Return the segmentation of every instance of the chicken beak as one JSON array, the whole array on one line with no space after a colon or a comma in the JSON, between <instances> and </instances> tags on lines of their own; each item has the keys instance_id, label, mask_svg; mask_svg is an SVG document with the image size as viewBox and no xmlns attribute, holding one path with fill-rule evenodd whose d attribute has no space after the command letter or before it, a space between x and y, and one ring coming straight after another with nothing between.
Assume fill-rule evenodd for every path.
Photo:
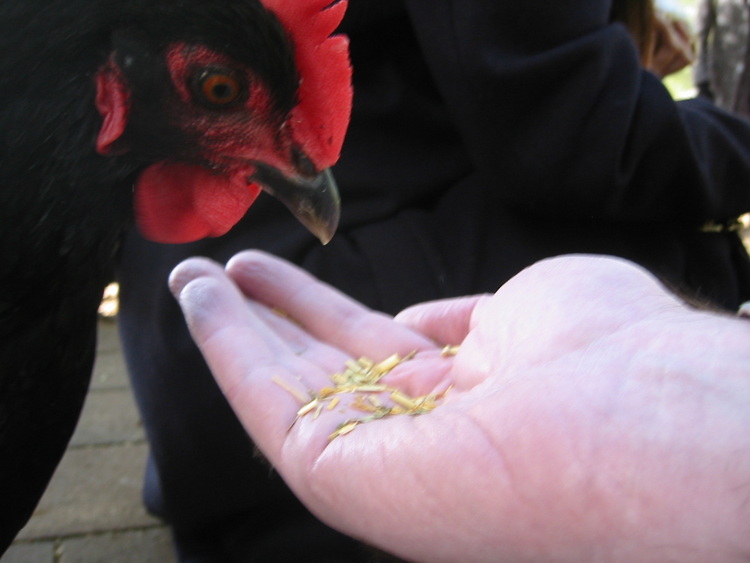
<instances>
[{"instance_id":1,"label":"chicken beak","mask_svg":"<svg viewBox=\"0 0 750 563\"><path fill-rule=\"evenodd\" d=\"M340 199L337 187L330 169L326 169L312 177L289 177L284 175L276 169L261 163L256 163L256 171L251 177L251 181L260 185L262 189L283 203L302 224L325 245L331 240L338 226L340 215Z\"/></svg>"}]
</instances>

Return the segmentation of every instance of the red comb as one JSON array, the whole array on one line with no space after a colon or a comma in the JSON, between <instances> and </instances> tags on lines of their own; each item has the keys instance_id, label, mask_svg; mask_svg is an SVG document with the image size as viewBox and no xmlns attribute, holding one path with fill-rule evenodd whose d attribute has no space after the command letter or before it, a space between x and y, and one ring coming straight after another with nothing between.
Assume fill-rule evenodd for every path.
<instances>
[{"instance_id":1,"label":"red comb","mask_svg":"<svg viewBox=\"0 0 750 563\"><path fill-rule=\"evenodd\" d=\"M295 141L318 169L324 169L334 164L338 159L350 117L352 100L351 76L352 72L348 51L348 38L343 35L332 35L344 16L348 0L261 0L262 4L276 15L294 43L296 65L300 74L299 103L292 112L290 123Z\"/></svg>"}]
</instances>

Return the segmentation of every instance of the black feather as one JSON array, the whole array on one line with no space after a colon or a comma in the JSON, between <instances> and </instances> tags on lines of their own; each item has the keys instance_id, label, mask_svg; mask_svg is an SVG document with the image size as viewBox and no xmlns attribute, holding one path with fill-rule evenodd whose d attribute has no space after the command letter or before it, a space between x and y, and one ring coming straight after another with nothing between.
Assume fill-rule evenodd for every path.
<instances>
[{"instance_id":1,"label":"black feather","mask_svg":"<svg viewBox=\"0 0 750 563\"><path fill-rule=\"evenodd\" d=\"M0 257L0 527L0 555L31 514L65 448L76 423L89 381L94 356L97 307L105 284L110 280L120 237L132 220L132 188L135 177L147 164L162 159L184 159L192 157L191 140L175 127L163 53L169 42L180 41L205 45L249 66L269 87L280 115L294 107L298 82L292 50L281 26L256 0L131 0L1 0L0 5ZM95 152L95 140L102 121L94 105L96 72L114 54L132 83L133 106L126 134L129 153L104 158Z\"/></svg>"}]
</instances>

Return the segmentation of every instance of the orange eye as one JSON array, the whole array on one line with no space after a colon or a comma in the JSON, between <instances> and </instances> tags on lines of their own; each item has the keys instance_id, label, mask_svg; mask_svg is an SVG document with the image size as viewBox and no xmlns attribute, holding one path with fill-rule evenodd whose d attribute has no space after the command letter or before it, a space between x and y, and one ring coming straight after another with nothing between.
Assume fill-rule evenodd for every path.
<instances>
[{"instance_id":1,"label":"orange eye","mask_svg":"<svg viewBox=\"0 0 750 563\"><path fill-rule=\"evenodd\" d=\"M212 105L219 106L225 106L236 102L240 97L242 93L242 89L239 81L233 76L219 72L211 72L205 74L200 78L199 85L199 91L205 101Z\"/></svg>"}]
</instances>

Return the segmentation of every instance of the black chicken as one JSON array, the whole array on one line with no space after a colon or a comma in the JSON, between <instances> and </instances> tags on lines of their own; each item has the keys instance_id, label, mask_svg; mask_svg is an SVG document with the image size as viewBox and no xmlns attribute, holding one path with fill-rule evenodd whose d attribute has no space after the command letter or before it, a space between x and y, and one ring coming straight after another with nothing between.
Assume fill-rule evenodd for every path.
<instances>
[{"instance_id":1,"label":"black chicken","mask_svg":"<svg viewBox=\"0 0 750 563\"><path fill-rule=\"evenodd\" d=\"M329 239L338 219L338 199L327 168L337 159L352 102L346 38L330 35L343 16L344 2L317 0L1 0L0 13L0 339L0 555L28 519L64 451L77 420L90 377L94 357L97 307L115 262L119 238L134 216L145 235L158 241L174 243L223 234L242 216L262 188L280 198L321 240Z\"/></svg>"}]
</instances>

